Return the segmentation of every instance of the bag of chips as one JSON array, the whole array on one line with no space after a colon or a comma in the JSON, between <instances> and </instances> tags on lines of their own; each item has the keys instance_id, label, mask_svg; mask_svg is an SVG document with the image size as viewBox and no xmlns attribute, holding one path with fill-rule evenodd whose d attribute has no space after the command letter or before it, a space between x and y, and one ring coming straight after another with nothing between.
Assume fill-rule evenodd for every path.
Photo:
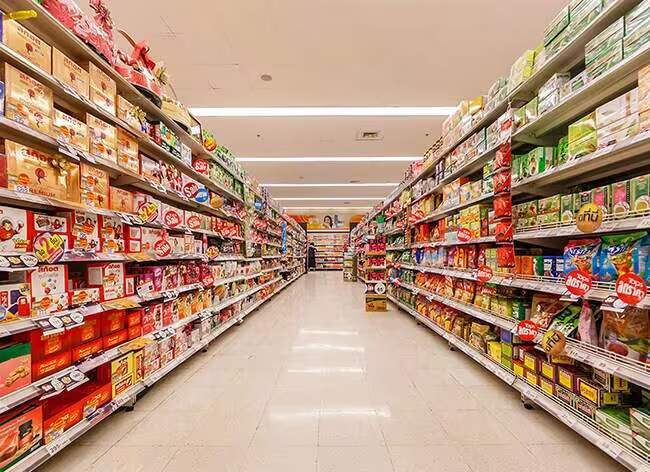
<instances>
[{"instance_id":1,"label":"bag of chips","mask_svg":"<svg viewBox=\"0 0 650 472\"><path fill-rule=\"evenodd\" d=\"M639 251L641 240L648 234L645 232L639 232L604 236L602 239L602 244L599 263L600 267L600 280L607 282L616 281L619 276L628 273L633 273L638 275L641 273Z\"/></svg>"},{"instance_id":2,"label":"bag of chips","mask_svg":"<svg viewBox=\"0 0 650 472\"><path fill-rule=\"evenodd\" d=\"M595 238L593 239L570 240L564 250L564 272L565 276L575 270L581 270L593 276L594 280L598 280L600 274L598 269L599 265L599 257L600 239Z\"/></svg>"},{"instance_id":3,"label":"bag of chips","mask_svg":"<svg viewBox=\"0 0 650 472\"><path fill-rule=\"evenodd\" d=\"M533 297L530 319L542 328L547 329L557 314L558 314L568 306L569 302L560 301L558 296L548 294L536 293Z\"/></svg>"}]
</instances>

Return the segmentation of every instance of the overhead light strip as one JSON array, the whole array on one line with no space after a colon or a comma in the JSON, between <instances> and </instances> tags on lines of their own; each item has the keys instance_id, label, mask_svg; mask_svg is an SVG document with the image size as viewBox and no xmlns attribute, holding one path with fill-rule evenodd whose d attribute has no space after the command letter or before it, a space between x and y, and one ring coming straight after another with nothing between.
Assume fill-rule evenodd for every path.
<instances>
[{"instance_id":1,"label":"overhead light strip","mask_svg":"<svg viewBox=\"0 0 650 472\"><path fill-rule=\"evenodd\" d=\"M321 187L394 187L398 185L397 183L311 183L313 184L305 183L269 183L265 184L260 184L260 186L268 188L298 188Z\"/></svg>"},{"instance_id":2,"label":"overhead light strip","mask_svg":"<svg viewBox=\"0 0 650 472\"><path fill-rule=\"evenodd\" d=\"M383 200L383 197L282 197L278 198L274 198L274 200L279 201L330 201L334 200L349 201L376 201Z\"/></svg>"},{"instance_id":3,"label":"overhead light strip","mask_svg":"<svg viewBox=\"0 0 650 472\"><path fill-rule=\"evenodd\" d=\"M264 162L268 163L281 162L293 163L308 162L411 162L423 159L423 156L383 156L365 157L338 156L334 157L239 157L235 159L240 162Z\"/></svg>"},{"instance_id":4,"label":"overhead light strip","mask_svg":"<svg viewBox=\"0 0 650 472\"><path fill-rule=\"evenodd\" d=\"M308 211L319 210L317 211L324 210L347 210L362 211L366 211L374 208L369 206L365 207L337 207L325 206L317 207L311 206L313 207L282 207L286 210L303 210Z\"/></svg>"},{"instance_id":5,"label":"overhead light strip","mask_svg":"<svg viewBox=\"0 0 650 472\"><path fill-rule=\"evenodd\" d=\"M193 107L189 109L195 116L202 117L315 117L376 116L380 117L385 116L448 116L455 112L455 107L407 107L395 106L393 107Z\"/></svg>"}]
</instances>

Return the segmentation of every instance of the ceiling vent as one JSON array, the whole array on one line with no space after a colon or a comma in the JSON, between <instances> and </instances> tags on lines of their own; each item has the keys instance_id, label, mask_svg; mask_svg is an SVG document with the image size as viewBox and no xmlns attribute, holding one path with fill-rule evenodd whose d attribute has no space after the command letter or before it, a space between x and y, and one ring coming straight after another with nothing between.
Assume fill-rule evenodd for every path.
<instances>
[{"instance_id":1,"label":"ceiling vent","mask_svg":"<svg viewBox=\"0 0 650 472\"><path fill-rule=\"evenodd\" d=\"M368 130L364 131L359 131L357 134L356 140L359 141L379 141L383 139L383 137L380 131L371 131Z\"/></svg>"}]
</instances>

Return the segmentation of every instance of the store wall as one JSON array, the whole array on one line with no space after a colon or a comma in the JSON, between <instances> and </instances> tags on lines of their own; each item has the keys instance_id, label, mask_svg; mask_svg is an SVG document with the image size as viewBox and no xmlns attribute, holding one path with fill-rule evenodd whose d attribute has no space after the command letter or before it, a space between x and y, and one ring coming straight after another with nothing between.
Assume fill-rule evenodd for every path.
<instances>
[{"instance_id":1,"label":"store wall","mask_svg":"<svg viewBox=\"0 0 650 472\"><path fill-rule=\"evenodd\" d=\"M305 223L308 229L350 229L350 223L358 223L364 215L356 212L334 211L325 211L320 212L307 211L303 212L292 212L288 215L292 217L299 223Z\"/></svg>"}]
</instances>

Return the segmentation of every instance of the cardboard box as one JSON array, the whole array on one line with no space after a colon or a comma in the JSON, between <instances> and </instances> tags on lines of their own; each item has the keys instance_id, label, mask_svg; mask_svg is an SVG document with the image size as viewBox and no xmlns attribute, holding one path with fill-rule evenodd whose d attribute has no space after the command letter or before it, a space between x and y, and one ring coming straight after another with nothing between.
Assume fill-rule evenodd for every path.
<instances>
[{"instance_id":1,"label":"cardboard box","mask_svg":"<svg viewBox=\"0 0 650 472\"><path fill-rule=\"evenodd\" d=\"M0 323L16 321L31 317L31 296L30 285L25 283L17 283L15 284L4 284L0 285Z\"/></svg>"},{"instance_id":2,"label":"cardboard box","mask_svg":"<svg viewBox=\"0 0 650 472\"><path fill-rule=\"evenodd\" d=\"M78 203L80 199L79 186L79 165L72 163L67 163L66 174L62 175L60 169L52 164L53 159L50 155L5 139L5 144L8 190L39 195L50 198Z\"/></svg>"},{"instance_id":3,"label":"cardboard box","mask_svg":"<svg viewBox=\"0 0 650 472\"><path fill-rule=\"evenodd\" d=\"M116 103L117 89L115 81L107 75L98 67L94 63L90 62L88 63L89 73L89 78L90 100L98 107L116 116Z\"/></svg>"},{"instance_id":4,"label":"cardboard box","mask_svg":"<svg viewBox=\"0 0 650 472\"><path fill-rule=\"evenodd\" d=\"M86 124L57 109L54 109L54 116L52 129L54 138L58 140L69 144L73 147L80 150L85 151L89 151L89 138L88 129Z\"/></svg>"},{"instance_id":5,"label":"cardboard box","mask_svg":"<svg viewBox=\"0 0 650 472\"><path fill-rule=\"evenodd\" d=\"M115 127L103 121L91 114L87 112L86 119L89 131L89 147L90 153L94 156L118 164L117 153L117 132Z\"/></svg>"},{"instance_id":6,"label":"cardboard box","mask_svg":"<svg viewBox=\"0 0 650 472\"><path fill-rule=\"evenodd\" d=\"M109 180L108 173L105 171L87 164L81 162L81 173L80 177L81 189L81 201L82 205L95 208L109 208Z\"/></svg>"},{"instance_id":7,"label":"cardboard box","mask_svg":"<svg viewBox=\"0 0 650 472\"><path fill-rule=\"evenodd\" d=\"M43 412L41 404L30 403L20 406L7 412L0 416L0 443L4 445L2 456L0 458L0 470L6 470L13 465L39 448L43 439Z\"/></svg>"},{"instance_id":8,"label":"cardboard box","mask_svg":"<svg viewBox=\"0 0 650 472\"><path fill-rule=\"evenodd\" d=\"M639 109L639 89L636 88L597 108L595 112L595 123L597 129L601 129L620 121L627 117L638 115ZM623 125L623 128L628 127Z\"/></svg>"},{"instance_id":9,"label":"cardboard box","mask_svg":"<svg viewBox=\"0 0 650 472\"><path fill-rule=\"evenodd\" d=\"M0 253L5 254L11 254L31 252L32 248L32 238L30 235L30 231L32 224L32 213L23 209L15 208L4 206L0 206Z\"/></svg>"},{"instance_id":10,"label":"cardboard box","mask_svg":"<svg viewBox=\"0 0 650 472\"><path fill-rule=\"evenodd\" d=\"M116 211L127 213L134 213L133 202L133 193L127 190L124 190L116 187L110 186L109 189L110 209Z\"/></svg>"},{"instance_id":11,"label":"cardboard box","mask_svg":"<svg viewBox=\"0 0 650 472\"><path fill-rule=\"evenodd\" d=\"M72 362L77 362L101 352L103 349L103 340L100 338L72 348L71 351L71 356Z\"/></svg>"},{"instance_id":12,"label":"cardboard box","mask_svg":"<svg viewBox=\"0 0 650 472\"><path fill-rule=\"evenodd\" d=\"M102 313L101 324L101 332L104 337L115 332L122 330L126 328L126 314L124 310L111 310L106 312Z\"/></svg>"},{"instance_id":13,"label":"cardboard box","mask_svg":"<svg viewBox=\"0 0 650 472\"><path fill-rule=\"evenodd\" d=\"M69 239L69 248L72 249L90 252L98 252L100 247L99 228L99 224L98 215L89 212L77 211L71 211L59 214L67 216L68 226L70 228Z\"/></svg>"},{"instance_id":14,"label":"cardboard box","mask_svg":"<svg viewBox=\"0 0 650 472\"><path fill-rule=\"evenodd\" d=\"M112 394L113 398L117 397L129 388L133 386L135 381L135 371L134 354L131 352L111 362L111 374Z\"/></svg>"},{"instance_id":15,"label":"cardboard box","mask_svg":"<svg viewBox=\"0 0 650 472\"><path fill-rule=\"evenodd\" d=\"M100 251L104 253L121 253L125 251L124 231L123 229L124 225L123 221L117 216L112 216L100 215L99 219L100 227Z\"/></svg>"},{"instance_id":16,"label":"cardboard box","mask_svg":"<svg viewBox=\"0 0 650 472\"><path fill-rule=\"evenodd\" d=\"M102 338L103 344L103 349L107 350L124 343L128 340L128 331L126 329L107 335Z\"/></svg>"},{"instance_id":17,"label":"cardboard box","mask_svg":"<svg viewBox=\"0 0 650 472\"><path fill-rule=\"evenodd\" d=\"M2 42L40 69L48 74L52 73L52 47L46 43L18 22L7 18L2 15Z\"/></svg>"},{"instance_id":18,"label":"cardboard box","mask_svg":"<svg viewBox=\"0 0 650 472\"><path fill-rule=\"evenodd\" d=\"M88 287L99 287L102 301L106 301L124 297L124 284L125 278L124 263L120 262L113 262L109 263L88 264Z\"/></svg>"},{"instance_id":19,"label":"cardboard box","mask_svg":"<svg viewBox=\"0 0 650 472\"><path fill-rule=\"evenodd\" d=\"M32 369L32 382L53 374L71 365L71 354L69 350L67 350L48 357L36 362L33 362Z\"/></svg>"},{"instance_id":20,"label":"cardboard box","mask_svg":"<svg viewBox=\"0 0 650 472\"><path fill-rule=\"evenodd\" d=\"M134 136L121 128L117 127L117 163L122 167L135 174L140 174L140 162L138 142Z\"/></svg>"},{"instance_id":21,"label":"cardboard box","mask_svg":"<svg viewBox=\"0 0 650 472\"><path fill-rule=\"evenodd\" d=\"M89 76L88 72L65 55L54 46L52 49L52 75L59 81L75 90L79 95L87 99L89 98Z\"/></svg>"},{"instance_id":22,"label":"cardboard box","mask_svg":"<svg viewBox=\"0 0 650 472\"><path fill-rule=\"evenodd\" d=\"M31 383L31 351L29 343L13 343L0 346L0 395L4 396L10 393L28 385Z\"/></svg>"},{"instance_id":23,"label":"cardboard box","mask_svg":"<svg viewBox=\"0 0 650 472\"><path fill-rule=\"evenodd\" d=\"M67 283L68 279L67 272L67 267L64 263L59 265L41 265L29 273L29 277L32 294L32 314L35 316L65 310L68 305Z\"/></svg>"},{"instance_id":24,"label":"cardboard box","mask_svg":"<svg viewBox=\"0 0 650 472\"><path fill-rule=\"evenodd\" d=\"M10 65L5 63L0 67L4 67L5 105L5 115L10 119L47 135L51 135L51 125L53 110L53 94L51 89Z\"/></svg>"}]
</instances>

